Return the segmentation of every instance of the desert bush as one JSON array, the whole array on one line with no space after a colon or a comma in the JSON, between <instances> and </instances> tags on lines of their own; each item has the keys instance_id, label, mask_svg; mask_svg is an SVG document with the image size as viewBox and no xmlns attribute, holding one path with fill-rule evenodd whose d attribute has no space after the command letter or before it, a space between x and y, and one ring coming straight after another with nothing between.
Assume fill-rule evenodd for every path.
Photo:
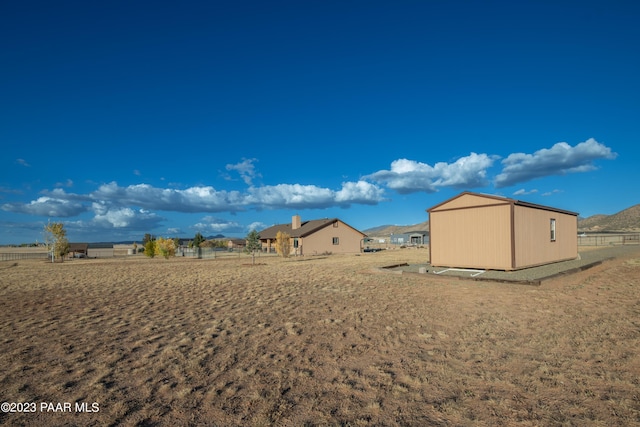
<instances>
[{"instance_id":1,"label":"desert bush","mask_svg":"<svg viewBox=\"0 0 640 427\"><path fill-rule=\"evenodd\" d=\"M145 243L144 248L144 253L147 257L154 258L155 256L155 241L151 240L149 240Z\"/></svg>"},{"instance_id":2,"label":"desert bush","mask_svg":"<svg viewBox=\"0 0 640 427\"><path fill-rule=\"evenodd\" d=\"M156 253L162 256L166 259L175 256L176 246L174 239L166 239L159 237L155 242L155 253Z\"/></svg>"},{"instance_id":3,"label":"desert bush","mask_svg":"<svg viewBox=\"0 0 640 427\"><path fill-rule=\"evenodd\" d=\"M201 243L200 243L199 247L202 248L227 248L227 241L223 240L217 240L213 239L215 240L206 240Z\"/></svg>"}]
</instances>

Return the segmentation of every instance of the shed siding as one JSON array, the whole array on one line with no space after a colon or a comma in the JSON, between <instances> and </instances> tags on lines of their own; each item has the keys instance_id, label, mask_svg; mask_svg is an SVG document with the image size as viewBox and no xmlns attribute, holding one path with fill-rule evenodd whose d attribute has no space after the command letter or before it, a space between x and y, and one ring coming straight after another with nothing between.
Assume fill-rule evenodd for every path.
<instances>
[{"instance_id":1,"label":"shed siding","mask_svg":"<svg viewBox=\"0 0 640 427\"><path fill-rule=\"evenodd\" d=\"M472 196L455 199L460 203L464 199L471 199L473 207L463 208L463 203L448 204L441 209L453 209L440 212L436 210L430 212L431 254L431 264L435 266L492 269L511 269L511 238L510 227L511 217L510 205L501 203L497 205L495 200ZM484 203L482 207L477 207L480 200Z\"/></svg>"},{"instance_id":2,"label":"shed siding","mask_svg":"<svg viewBox=\"0 0 640 427\"><path fill-rule=\"evenodd\" d=\"M577 258L577 216L541 209L536 209L516 205L514 215L515 257L516 263L515 268L520 268ZM551 242L550 229L550 219L556 219L556 240Z\"/></svg>"},{"instance_id":3,"label":"shed siding","mask_svg":"<svg viewBox=\"0 0 640 427\"><path fill-rule=\"evenodd\" d=\"M503 201L493 198L485 197L472 194L463 194L457 197L456 197L433 209L433 211L438 211L448 209L455 209L473 207L492 205L500 204L509 202Z\"/></svg>"},{"instance_id":4,"label":"shed siding","mask_svg":"<svg viewBox=\"0 0 640 427\"><path fill-rule=\"evenodd\" d=\"M430 253L432 265L439 266L505 270L517 269L577 258L577 213L501 197L465 192L428 210L430 217L431 236ZM551 219L555 220L555 241L551 237Z\"/></svg>"}]
</instances>

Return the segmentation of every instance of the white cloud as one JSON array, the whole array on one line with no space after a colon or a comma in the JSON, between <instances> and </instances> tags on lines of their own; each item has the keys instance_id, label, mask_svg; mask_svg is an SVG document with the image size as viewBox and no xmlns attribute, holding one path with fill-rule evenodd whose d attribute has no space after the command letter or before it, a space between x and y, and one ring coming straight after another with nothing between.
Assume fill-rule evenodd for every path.
<instances>
[{"instance_id":1,"label":"white cloud","mask_svg":"<svg viewBox=\"0 0 640 427\"><path fill-rule=\"evenodd\" d=\"M538 191L537 189L533 189L528 191L524 189L521 189L514 192L513 195L518 195L516 196L523 195L527 195L537 193Z\"/></svg>"},{"instance_id":2,"label":"white cloud","mask_svg":"<svg viewBox=\"0 0 640 427\"><path fill-rule=\"evenodd\" d=\"M15 162L20 165L26 167L30 167L31 165L25 160L21 158L17 158Z\"/></svg>"},{"instance_id":3,"label":"white cloud","mask_svg":"<svg viewBox=\"0 0 640 427\"><path fill-rule=\"evenodd\" d=\"M249 190L249 195L246 200L251 204L261 208L319 208L331 206L334 202L334 192L328 188L324 188L313 185L289 184L279 184L274 186L252 187Z\"/></svg>"},{"instance_id":4,"label":"white cloud","mask_svg":"<svg viewBox=\"0 0 640 427\"><path fill-rule=\"evenodd\" d=\"M254 222L250 224L246 227L246 231L249 232L254 230L259 231L264 229L268 227L267 226L265 223L261 222L257 221L259 222Z\"/></svg>"},{"instance_id":5,"label":"white cloud","mask_svg":"<svg viewBox=\"0 0 640 427\"><path fill-rule=\"evenodd\" d=\"M121 187L115 182L101 185L97 190L86 195L69 193L60 188L47 192L45 196L26 204L22 203L6 204L2 205L2 210L35 215L69 217L85 212L91 207L96 214L99 222L117 226L128 223L130 212L136 212L136 217L149 211L160 211L189 213L202 212L235 212L248 209L268 209L291 208L305 209L314 208L326 208L334 206L347 206L351 204L375 204L382 201L382 189L371 183L361 181L343 183L342 188L338 191L312 185L290 184L281 184L274 186L250 187L246 192L217 190L209 186L199 186L182 189L157 188L146 184L140 184Z\"/></svg>"},{"instance_id":6,"label":"white cloud","mask_svg":"<svg viewBox=\"0 0 640 427\"><path fill-rule=\"evenodd\" d=\"M135 212L130 208L121 208L119 209L111 210L107 210L101 214L97 214L94 218L94 221L98 223L107 223L116 228L127 227L132 221L135 217Z\"/></svg>"},{"instance_id":7,"label":"white cloud","mask_svg":"<svg viewBox=\"0 0 640 427\"><path fill-rule=\"evenodd\" d=\"M383 200L384 189L363 180L356 182L346 182L342 184L342 189L335 193L335 201L339 203L351 204L354 203L374 205Z\"/></svg>"},{"instance_id":8,"label":"white cloud","mask_svg":"<svg viewBox=\"0 0 640 427\"><path fill-rule=\"evenodd\" d=\"M26 204L20 203L11 203L2 205L2 209L6 211L40 216L57 217L70 217L78 215L86 211L87 207L81 203L75 201L43 196Z\"/></svg>"},{"instance_id":9,"label":"white cloud","mask_svg":"<svg viewBox=\"0 0 640 427\"><path fill-rule=\"evenodd\" d=\"M486 171L498 157L485 154L479 154L471 152L469 156L463 157L452 163L438 162L434 166L424 163L406 159L399 159L392 162L390 170L382 170L362 178L386 184L390 188L402 194L417 192L425 192L429 193L437 191L439 187L473 188L487 185Z\"/></svg>"},{"instance_id":10,"label":"white cloud","mask_svg":"<svg viewBox=\"0 0 640 427\"><path fill-rule=\"evenodd\" d=\"M228 232L226 233L230 233L242 231L242 226L234 221L230 221L223 219L217 218L210 216L206 216L201 219L201 221L190 227L201 233L207 235L214 233L218 234Z\"/></svg>"},{"instance_id":11,"label":"white cloud","mask_svg":"<svg viewBox=\"0 0 640 427\"><path fill-rule=\"evenodd\" d=\"M75 184L74 183L71 179L68 179L64 182L58 182L54 185L57 187L71 187Z\"/></svg>"},{"instance_id":12,"label":"white cloud","mask_svg":"<svg viewBox=\"0 0 640 427\"><path fill-rule=\"evenodd\" d=\"M253 163L257 161L257 159L253 158L251 159L245 159L241 162L236 164L226 164L226 170L231 171L235 171L239 173L242 180L248 185L252 185L254 179L262 176L256 172L255 167Z\"/></svg>"},{"instance_id":13,"label":"white cloud","mask_svg":"<svg viewBox=\"0 0 640 427\"><path fill-rule=\"evenodd\" d=\"M0 193L13 194L14 194L18 195L23 193L21 190L13 189L1 186L0 187Z\"/></svg>"},{"instance_id":14,"label":"white cloud","mask_svg":"<svg viewBox=\"0 0 640 427\"><path fill-rule=\"evenodd\" d=\"M343 183L341 189L337 191L312 185L290 184L281 184L274 186L253 187L249 189L248 202L258 208L298 208L302 209L315 208L328 208L334 206L347 206L351 204L376 204L383 200L383 190L375 185L364 181Z\"/></svg>"},{"instance_id":15,"label":"white cloud","mask_svg":"<svg viewBox=\"0 0 640 427\"><path fill-rule=\"evenodd\" d=\"M188 188L184 190L156 188L146 184L131 185L127 187L121 187L115 182L100 186L98 190L90 194L94 200L107 201L124 206L135 206L148 209L178 212L211 212L234 211L242 209L245 203L241 194L236 191L219 191L209 186L201 186Z\"/></svg>"},{"instance_id":16,"label":"white cloud","mask_svg":"<svg viewBox=\"0 0 640 427\"><path fill-rule=\"evenodd\" d=\"M95 203L93 204L95 215L91 224L103 228L125 228L144 229L145 227L154 226L163 219L154 214L143 210L136 210L127 207L123 208L106 208L103 204Z\"/></svg>"},{"instance_id":17,"label":"white cloud","mask_svg":"<svg viewBox=\"0 0 640 427\"><path fill-rule=\"evenodd\" d=\"M565 142L560 142L547 149L538 150L532 154L520 153L514 153L502 160L503 170L495 179L495 184L497 188L507 187L521 182L525 182L537 178L553 175L563 175L569 173L584 172L596 169L594 161L600 159L614 159L617 155L608 147L591 138L586 141L580 143L573 147Z\"/></svg>"}]
</instances>

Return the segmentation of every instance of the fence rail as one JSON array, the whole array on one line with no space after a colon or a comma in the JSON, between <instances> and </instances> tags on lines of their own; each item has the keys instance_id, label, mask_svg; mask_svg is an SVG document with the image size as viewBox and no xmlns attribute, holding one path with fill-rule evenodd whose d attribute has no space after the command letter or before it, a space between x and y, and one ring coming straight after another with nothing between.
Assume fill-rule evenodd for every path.
<instances>
[{"instance_id":1,"label":"fence rail","mask_svg":"<svg viewBox=\"0 0 640 427\"><path fill-rule=\"evenodd\" d=\"M251 254L246 252L242 249L235 249L231 250L214 248L199 248L197 249L186 249L182 251L178 250L175 256L182 256L203 259L232 258L252 258ZM255 254L255 258L264 257L270 257L277 256L277 254L257 251Z\"/></svg>"},{"instance_id":2,"label":"fence rail","mask_svg":"<svg viewBox=\"0 0 640 427\"><path fill-rule=\"evenodd\" d=\"M189 248L181 248L176 251L175 257L185 257L202 259L237 258L246 258L251 259L252 255L245 252L241 249L233 249L233 250L210 248L193 249ZM47 259L51 256L45 252L0 252L0 261L12 261L32 259ZM124 254L121 252L116 253L113 249L105 248L101 248L95 249L89 248L88 258L123 258L135 256L142 256L142 253L136 255L130 254ZM278 255L276 253L256 252L255 257L273 257Z\"/></svg>"},{"instance_id":3,"label":"fence rail","mask_svg":"<svg viewBox=\"0 0 640 427\"><path fill-rule=\"evenodd\" d=\"M578 235L578 246L602 246L617 245L640 244L640 233L622 233L620 234L602 234Z\"/></svg>"},{"instance_id":4,"label":"fence rail","mask_svg":"<svg viewBox=\"0 0 640 427\"><path fill-rule=\"evenodd\" d=\"M49 256L49 254L41 252L27 252L23 253L0 253L0 261L12 261L16 260L35 259L47 259Z\"/></svg>"}]
</instances>

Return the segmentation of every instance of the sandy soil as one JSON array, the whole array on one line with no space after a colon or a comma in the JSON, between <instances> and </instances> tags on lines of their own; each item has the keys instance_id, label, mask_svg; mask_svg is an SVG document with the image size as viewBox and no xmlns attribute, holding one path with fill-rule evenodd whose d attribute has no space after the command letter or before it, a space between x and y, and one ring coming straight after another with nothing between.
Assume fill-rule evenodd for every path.
<instances>
[{"instance_id":1,"label":"sandy soil","mask_svg":"<svg viewBox=\"0 0 640 427\"><path fill-rule=\"evenodd\" d=\"M262 258L252 267L245 258L216 260L126 258L115 260L76 260L55 265L36 260L0 263L0 402L35 402L35 413L0 413L0 423L18 425L257 425L437 425L525 425L631 425L640 422L640 252L537 287L379 273L372 268L402 262L424 262L427 250L408 249L368 254L297 259ZM75 404L86 403L93 412L76 412ZM70 412L52 412L69 402Z\"/></svg>"}]
</instances>

